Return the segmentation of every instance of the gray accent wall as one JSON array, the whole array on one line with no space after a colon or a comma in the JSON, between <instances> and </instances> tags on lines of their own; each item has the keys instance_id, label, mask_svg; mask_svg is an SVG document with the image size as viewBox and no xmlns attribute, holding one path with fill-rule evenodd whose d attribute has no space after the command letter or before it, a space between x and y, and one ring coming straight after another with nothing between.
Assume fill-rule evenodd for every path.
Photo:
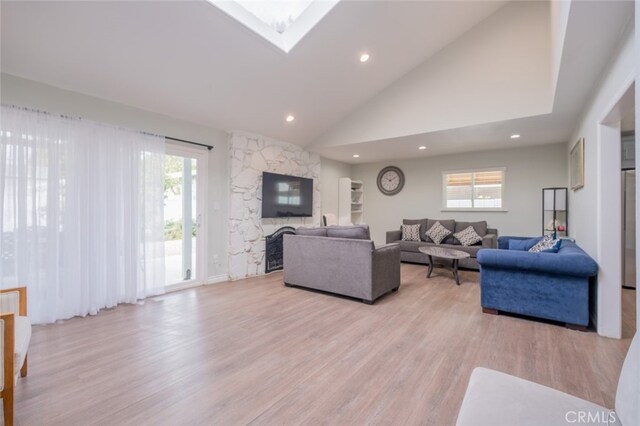
<instances>
[{"instance_id":1,"label":"gray accent wall","mask_svg":"<svg viewBox=\"0 0 640 426\"><path fill-rule=\"evenodd\" d=\"M386 231L399 228L403 218L413 219L422 218L450 218L467 221L486 220L490 228L497 228L500 235L540 235L542 218L542 187L567 186L567 152L565 143L501 150L467 153L393 161L352 166L352 179L363 180L365 193L364 212L364 222L370 225L372 237L377 244L384 244ZM506 178L505 211L493 212L462 212L442 211L442 172L492 167L506 167ZM397 166L403 170L406 182L403 189L399 194L392 196L383 195L377 188L376 180L379 172L384 166ZM532 135L523 135L523 139L535 137ZM573 212L569 205L569 216Z\"/></svg>"}]
</instances>

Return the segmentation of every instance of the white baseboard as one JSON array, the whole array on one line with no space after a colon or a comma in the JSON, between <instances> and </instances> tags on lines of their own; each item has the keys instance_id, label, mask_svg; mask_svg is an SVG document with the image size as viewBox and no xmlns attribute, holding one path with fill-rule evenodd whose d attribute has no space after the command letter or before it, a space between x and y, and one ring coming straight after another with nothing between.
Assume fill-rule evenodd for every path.
<instances>
[{"instance_id":1,"label":"white baseboard","mask_svg":"<svg viewBox=\"0 0 640 426\"><path fill-rule=\"evenodd\" d=\"M174 292L197 287L203 285L200 283L186 282L188 283L180 283L165 287L165 292L168 293Z\"/></svg>"},{"instance_id":2,"label":"white baseboard","mask_svg":"<svg viewBox=\"0 0 640 426\"><path fill-rule=\"evenodd\" d=\"M208 278L203 282L196 282L198 283L191 282L175 284L165 289L167 293L198 287L200 286L213 284L222 282L229 281L229 277L225 274L226 275L222 275L212 276Z\"/></svg>"},{"instance_id":3,"label":"white baseboard","mask_svg":"<svg viewBox=\"0 0 640 426\"><path fill-rule=\"evenodd\" d=\"M211 276L205 281L204 285L208 285L222 282L229 281L229 277L225 274L220 274L222 275Z\"/></svg>"}]
</instances>

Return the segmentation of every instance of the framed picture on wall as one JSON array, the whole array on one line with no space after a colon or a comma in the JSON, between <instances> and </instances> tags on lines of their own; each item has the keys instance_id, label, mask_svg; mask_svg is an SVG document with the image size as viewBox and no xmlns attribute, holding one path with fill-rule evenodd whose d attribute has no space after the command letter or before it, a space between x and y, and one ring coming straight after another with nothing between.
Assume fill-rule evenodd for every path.
<instances>
[{"instance_id":1,"label":"framed picture on wall","mask_svg":"<svg viewBox=\"0 0 640 426\"><path fill-rule=\"evenodd\" d=\"M571 189L575 191L583 187L584 185L584 138L579 138L571 150L570 155L570 165Z\"/></svg>"}]
</instances>

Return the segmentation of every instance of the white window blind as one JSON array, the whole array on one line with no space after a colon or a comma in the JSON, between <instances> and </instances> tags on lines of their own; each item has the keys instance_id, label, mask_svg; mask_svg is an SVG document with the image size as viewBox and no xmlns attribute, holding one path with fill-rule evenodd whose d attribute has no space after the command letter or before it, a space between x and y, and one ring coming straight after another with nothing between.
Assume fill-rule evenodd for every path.
<instances>
[{"instance_id":1,"label":"white window blind","mask_svg":"<svg viewBox=\"0 0 640 426\"><path fill-rule=\"evenodd\" d=\"M505 168L498 169L451 172L443 172L443 208L448 209L503 209Z\"/></svg>"}]
</instances>

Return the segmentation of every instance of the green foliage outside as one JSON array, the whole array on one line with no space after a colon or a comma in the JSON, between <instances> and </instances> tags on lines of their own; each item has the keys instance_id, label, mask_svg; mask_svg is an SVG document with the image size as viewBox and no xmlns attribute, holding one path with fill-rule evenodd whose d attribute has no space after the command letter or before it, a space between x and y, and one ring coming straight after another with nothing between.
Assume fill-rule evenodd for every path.
<instances>
[{"instance_id":1,"label":"green foliage outside","mask_svg":"<svg viewBox=\"0 0 640 426\"><path fill-rule=\"evenodd\" d=\"M183 168L183 159L175 156L165 156L165 163L164 186L164 195L165 201L171 194L176 195L181 195L182 179L181 179Z\"/></svg>"},{"instance_id":2,"label":"green foliage outside","mask_svg":"<svg viewBox=\"0 0 640 426\"><path fill-rule=\"evenodd\" d=\"M174 240L181 240L183 237L183 225L181 221L166 221L164 229L165 235L165 241ZM192 226L192 236L196 238L196 231L197 227L194 223Z\"/></svg>"},{"instance_id":3,"label":"green foliage outside","mask_svg":"<svg viewBox=\"0 0 640 426\"><path fill-rule=\"evenodd\" d=\"M165 155L164 176L164 199L166 200L174 196L180 196L182 193L182 180L184 164L184 158L176 156ZM167 220L164 227L165 237L165 241L174 240L181 240L183 236L183 225L181 221ZM192 226L192 236L196 237L196 226L194 222ZM194 172L196 166L195 161L191 164Z\"/></svg>"}]
</instances>

